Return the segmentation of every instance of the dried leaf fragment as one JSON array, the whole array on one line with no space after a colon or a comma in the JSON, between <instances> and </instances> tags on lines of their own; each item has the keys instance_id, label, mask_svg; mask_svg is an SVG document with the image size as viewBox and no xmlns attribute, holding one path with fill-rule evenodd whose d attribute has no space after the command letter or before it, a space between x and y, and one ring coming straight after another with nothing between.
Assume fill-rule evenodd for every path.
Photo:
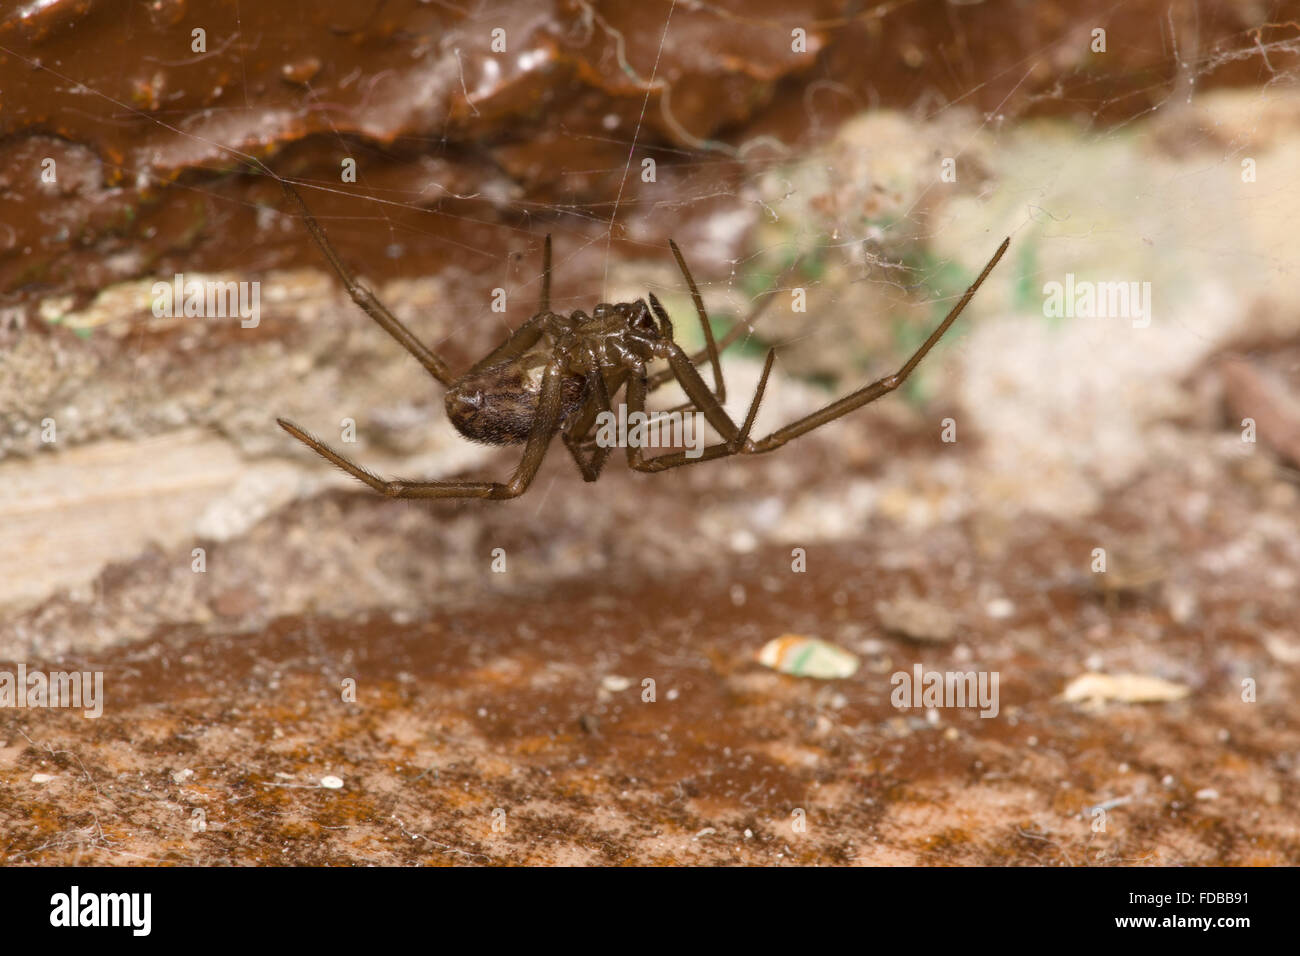
<instances>
[{"instance_id":1,"label":"dried leaf fragment","mask_svg":"<svg viewBox=\"0 0 1300 956\"><path fill-rule=\"evenodd\" d=\"M1076 678L1069 683L1063 692L1062 699L1068 702L1084 702L1096 705L1109 701L1128 703L1164 702L1182 699L1190 693L1190 688L1159 678L1135 674L1121 674L1113 675L1091 672Z\"/></svg>"}]
</instances>

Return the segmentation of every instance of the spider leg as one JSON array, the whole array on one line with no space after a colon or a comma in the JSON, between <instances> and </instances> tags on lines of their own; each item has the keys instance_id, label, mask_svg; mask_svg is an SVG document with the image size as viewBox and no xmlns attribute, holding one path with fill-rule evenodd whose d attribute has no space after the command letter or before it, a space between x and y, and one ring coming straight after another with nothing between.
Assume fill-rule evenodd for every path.
<instances>
[{"instance_id":1,"label":"spider leg","mask_svg":"<svg viewBox=\"0 0 1300 956\"><path fill-rule=\"evenodd\" d=\"M589 397L586 404L565 422L564 429L578 446L589 447L594 440L594 436L589 435L597 416L601 411L610 410L613 401L602 407L598 391L599 386L592 383ZM605 395L610 396L617 394L627 381L628 373L626 369L616 369L608 373L608 378L602 381Z\"/></svg>"},{"instance_id":2,"label":"spider leg","mask_svg":"<svg viewBox=\"0 0 1300 956\"><path fill-rule=\"evenodd\" d=\"M733 442L737 434L737 428L718 399L709 389L684 351L672 341L666 341L659 346L657 357L667 359L674 375L690 400L727 443Z\"/></svg>"},{"instance_id":3,"label":"spider leg","mask_svg":"<svg viewBox=\"0 0 1300 956\"><path fill-rule=\"evenodd\" d=\"M593 394L572 425L562 431L562 438L583 476L584 482L596 481L613 450L613 446L603 447L585 437L600 412L609 411L611 406L610 393L601 370L593 370L589 378ZM584 459L583 453L586 449L592 452L589 460Z\"/></svg>"},{"instance_id":4,"label":"spider leg","mask_svg":"<svg viewBox=\"0 0 1300 956\"><path fill-rule=\"evenodd\" d=\"M326 459L381 494L396 498L476 498L503 499L517 497L525 491L535 477L559 423L562 407L562 380L560 363L553 361L546 367L537 406L537 412L520 462L509 482L385 480L350 461L323 442L284 419L276 419L281 427Z\"/></svg>"},{"instance_id":5,"label":"spider leg","mask_svg":"<svg viewBox=\"0 0 1300 956\"><path fill-rule=\"evenodd\" d=\"M796 272L803 260L801 256L779 277L774 287L763 294L758 302L743 319L738 320L716 344L716 349L719 355L744 335L752 334L752 326L762 315L782 288L786 280ZM648 376L648 391L652 392L675 378L671 369L664 369ZM691 362L697 365L710 356L707 348L690 355ZM719 399L724 401L723 396L719 393ZM678 406L680 410L689 406Z\"/></svg>"},{"instance_id":6,"label":"spider leg","mask_svg":"<svg viewBox=\"0 0 1300 956\"><path fill-rule=\"evenodd\" d=\"M648 296L650 306L659 321L661 334L667 341L674 341L673 325L666 311L652 291ZM689 400L681 404L662 411L667 414L695 409L694 402ZM725 392L725 386L720 389L715 389L715 396L722 402ZM670 366L666 371L670 380L673 374ZM690 360L693 365L699 362L700 358L696 357ZM720 383L723 379L719 377L715 380Z\"/></svg>"},{"instance_id":7,"label":"spider leg","mask_svg":"<svg viewBox=\"0 0 1300 956\"><path fill-rule=\"evenodd\" d=\"M371 291L359 283L347 268L329 242L324 232L295 188L286 179L279 179L280 183L291 204L297 208L314 240L356 304L415 357L434 378L444 385L449 385L453 378L446 364L411 333L378 299Z\"/></svg>"},{"instance_id":8,"label":"spider leg","mask_svg":"<svg viewBox=\"0 0 1300 956\"><path fill-rule=\"evenodd\" d=\"M537 312L544 313L549 311L550 300L552 265L552 247L551 236L548 232L545 238L543 250L543 274L541 295Z\"/></svg>"},{"instance_id":9,"label":"spider leg","mask_svg":"<svg viewBox=\"0 0 1300 956\"><path fill-rule=\"evenodd\" d=\"M1009 246L1009 236L989 261L978 277L962 296L940 324L897 372L879 380L775 432L764 439L754 442L750 453L769 452L822 425L834 420L895 390L911 373L948 329L963 310L999 261Z\"/></svg>"},{"instance_id":10,"label":"spider leg","mask_svg":"<svg viewBox=\"0 0 1300 956\"><path fill-rule=\"evenodd\" d=\"M466 375L518 356L532 348L540 338L543 332L542 323L547 313L538 313L510 333L507 339L486 356L471 366Z\"/></svg>"},{"instance_id":11,"label":"spider leg","mask_svg":"<svg viewBox=\"0 0 1300 956\"><path fill-rule=\"evenodd\" d=\"M748 438L764 393L775 355L774 349L768 353L765 365L744 423L733 440L708 446L692 457L685 451L672 452L648 459L644 458L639 447L629 446L627 450L629 467L640 472L657 472L684 465L713 460L744 452L747 448ZM647 389L647 377L643 374L632 378L628 383L627 400L630 412L644 412Z\"/></svg>"},{"instance_id":12,"label":"spider leg","mask_svg":"<svg viewBox=\"0 0 1300 956\"><path fill-rule=\"evenodd\" d=\"M707 313L699 290L676 243L670 238L669 245L687 283L700 320L706 344L706 350L712 369L716 396L719 402L725 401L725 389L719 355ZM662 312L662 307L657 307L656 312Z\"/></svg>"},{"instance_id":13,"label":"spider leg","mask_svg":"<svg viewBox=\"0 0 1300 956\"><path fill-rule=\"evenodd\" d=\"M552 252L551 237L548 233L545 239L543 250L543 285L538 311L526 322L510 333L509 337L486 356L474 364L466 374L470 374L495 364L515 357L532 348L540 338L543 332L542 323L549 312Z\"/></svg>"}]
</instances>

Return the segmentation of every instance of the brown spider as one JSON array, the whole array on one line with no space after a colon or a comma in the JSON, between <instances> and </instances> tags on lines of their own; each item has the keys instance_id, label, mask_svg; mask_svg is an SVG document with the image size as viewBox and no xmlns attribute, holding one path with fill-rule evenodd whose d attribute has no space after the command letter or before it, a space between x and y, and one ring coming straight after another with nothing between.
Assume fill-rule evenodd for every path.
<instances>
[{"instance_id":1,"label":"brown spider","mask_svg":"<svg viewBox=\"0 0 1300 956\"><path fill-rule=\"evenodd\" d=\"M596 481L613 448L599 445L591 434L600 413L610 411L612 396L625 386L628 410L644 414L646 395L675 377L690 400L673 411L699 411L724 440L692 456L680 451L643 459L640 448L628 443L628 465L637 471L656 472L698 461L772 451L799 436L891 392L903 382L955 320L1008 248L1007 239L938 327L897 372L844 397L756 442L748 439L776 353L770 350L744 424L738 428L724 409L725 393L719 355L749 324L740 322L718 343L714 339L700 293L675 242L669 243L692 295L706 341L705 351L691 358L674 342L671 320L652 292L646 301L596 305L591 316L579 310L567 316L550 311L551 239L544 240L542 294L536 314L459 378L349 273L295 188L281 180L288 198L299 208L310 233L356 303L449 389L445 398L446 413L461 434L474 441L498 445L525 444L522 460L508 482L382 480L283 418L277 420L281 427L332 463L379 492L395 498L513 498L523 493L534 479L553 436L559 432L586 481ZM694 365L707 355L717 387L711 392ZM648 374L648 362L666 359L669 368Z\"/></svg>"}]
</instances>

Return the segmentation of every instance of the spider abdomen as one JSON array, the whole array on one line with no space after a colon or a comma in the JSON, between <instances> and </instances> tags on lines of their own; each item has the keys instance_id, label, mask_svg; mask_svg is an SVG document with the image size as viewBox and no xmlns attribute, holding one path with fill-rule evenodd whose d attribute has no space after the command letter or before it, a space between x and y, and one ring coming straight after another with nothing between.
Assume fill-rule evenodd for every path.
<instances>
[{"instance_id":1,"label":"spider abdomen","mask_svg":"<svg viewBox=\"0 0 1300 956\"><path fill-rule=\"evenodd\" d=\"M496 445L522 444L529 437L536 415L547 358L537 352L529 354L470 373L455 382L445 395L445 407L449 420L464 437L477 442ZM585 397L585 382L581 377L565 375L562 385L562 419L580 407Z\"/></svg>"}]
</instances>

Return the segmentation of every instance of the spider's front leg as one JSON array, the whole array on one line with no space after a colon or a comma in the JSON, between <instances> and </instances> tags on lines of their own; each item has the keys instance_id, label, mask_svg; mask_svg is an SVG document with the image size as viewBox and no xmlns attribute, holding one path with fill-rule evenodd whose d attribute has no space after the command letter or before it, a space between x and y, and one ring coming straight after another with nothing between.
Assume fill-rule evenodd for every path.
<instances>
[{"instance_id":1,"label":"spider's front leg","mask_svg":"<svg viewBox=\"0 0 1300 956\"><path fill-rule=\"evenodd\" d=\"M690 361L697 366L715 353L720 355L743 336L753 336L753 327L768 307L802 267L804 256L799 256L776 278L773 287L761 294L745 317L737 319L729 331L711 347L707 346L689 357ZM647 392L653 392L674 379L673 370L669 368L648 375ZM715 392L720 401L725 401L725 392L720 388ZM702 321L708 323L707 317L701 311ZM672 410L683 410L689 406L684 405ZM690 285L695 282L686 272ZM698 288L693 291L693 298L697 298ZM674 254L680 256L680 252L674 248ZM702 299L698 307L702 309Z\"/></svg>"},{"instance_id":2,"label":"spider's front leg","mask_svg":"<svg viewBox=\"0 0 1300 956\"><path fill-rule=\"evenodd\" d=\"M688 464L712 460L753 450L749 438L774 360L775 350L769 350L761 376L744 423L738 431L732 424L733 436L730 440L706 447L693 457L682 451L661 455L648 459L644 458L640 448L629 444L627 451L629 466L635 470L645 472L657 472ZM634 373L628 383L627 398L629 412L645 412L648 377L642 367ZM683 388L687 387L686 382L682 381Z\"/></svg>"},{"instance_id":3,"label":"spider's front leg","mask_svg":"<svg viewBox=\"0 0 1300 956\"><path fill-rule=\"evenodd\" d=\"M327 460L380 493L395 498L474 498L503 499L517 497L525 491L535 477L554 434L558 429L562 411L562 366L559 360L552 360L545 369L533 424L526 442L522 459L508 482L385 480L356 464L285 419L276 419L281 427Z\"/></svg>"},{"instance_id":4,"label":"spider's front leg","mask_svg":"<svg viewBox=\"0 0 1300 956\"><path fill-rule=\"evenodd\" d=\"M841 417L892 392L903 383L947 331L971 300L1008 249L1011 240L1008 236L1000 246L978 276L932 333L895 373L870 384L804 417L753 443L752 453L769 452L781 447L793 439Z\"/></svg>"}]
</instances>

